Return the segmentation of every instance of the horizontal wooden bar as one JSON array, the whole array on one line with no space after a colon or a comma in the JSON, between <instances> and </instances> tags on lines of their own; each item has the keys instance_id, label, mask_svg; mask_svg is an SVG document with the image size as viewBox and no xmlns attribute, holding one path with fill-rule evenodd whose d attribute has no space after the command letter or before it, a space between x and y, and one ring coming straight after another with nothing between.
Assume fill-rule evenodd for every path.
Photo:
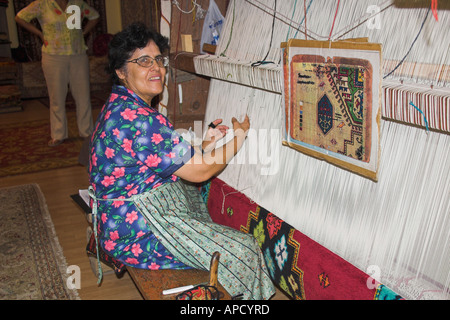
<instances>
[{"instance_id":1,"label":"horizontal wooden bar","mask_svg":"<svg viewBox=\"0 0 450 320\"><path fill-rule=\"evenodd\" d=\"M186 51L175 53L171 53L169 57L170 59L170 65L174 68L191 73L195 73L195 69L193 59L200 54ZM214 54L216 50L216 45L204 44L203 47L203 51L210 54Z\"/></svg>"},{"instance_id":2,"label":"horizontal wooden bar","mask_svg":"<svg viewBox=\"0 0 450 320\"><path fill-rule=\"evenodd\" d=\"M171 53L169 59L170 57L170 63L171 67L184 71L192 73L196 73L195 72L194 60L193 62L194 57L198 56L199 54L192 53L188 52L180 52L178 53Z\"/></svg>"}]
</instances>

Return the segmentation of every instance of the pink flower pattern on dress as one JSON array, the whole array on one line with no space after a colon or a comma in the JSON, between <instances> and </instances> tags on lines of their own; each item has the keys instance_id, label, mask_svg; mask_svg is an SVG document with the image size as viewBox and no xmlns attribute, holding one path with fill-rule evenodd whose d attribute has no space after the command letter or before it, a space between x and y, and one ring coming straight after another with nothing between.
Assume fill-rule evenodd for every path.
<instances>
[{"instance_id":1,"label":"pink flower pattern on dress","mask_svg":"<svg viewBox=\"0 0 450 320\"><path fill-rule=\"evenodd\" d=\"M149 167L156 167L161 163L162 159L156 155L149 155L145 161L145 164Z\"/></svg>"},{"instance_id":2,"label":"pink flower pattern on dress","mask_svg":"<svg viewBox=\"0 0 450 320\"><path fill-rule=\"evenodd\" d=\"M153 134L151 141L155 144L157 145L163 141L164 140L161 135L162 134Z\"/></svg>"}]
</instances>

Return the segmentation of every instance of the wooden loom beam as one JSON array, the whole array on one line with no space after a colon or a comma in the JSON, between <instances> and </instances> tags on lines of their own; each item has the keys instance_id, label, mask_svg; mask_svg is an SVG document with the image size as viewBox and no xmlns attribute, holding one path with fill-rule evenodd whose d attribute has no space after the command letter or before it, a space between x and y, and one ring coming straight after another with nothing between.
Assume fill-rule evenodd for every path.
<instances>
[{"instance_id":1,"label":"wooden loom beam","mask_svg":"<svg viewBox=\"0 0 450 320\"><path fill-rule=\"evenodd\" d=\"M170 59L170 65L179 70L191 73L196 74L194 63L194 58L201 55L196 53L188 52L183 52L176 53L171 53L169 57ZM203 44L203 51L210 54L215 54L216 49L216 45L207 44Z\"/></svg>"},{"instance_id":2,"label":"wooden loom beam","mask_svg":"<svg viewBox=\"0 0 450 320\"><path fill-rule=\"evenodd\" d=\"M239 77L222 78L218 77L212 72L205 72L196 70L194 63L194 59L201 55L187 52L183 52L175 56L171 56L171 63L179 70L185 71L199 76L213 78L234 82L243 85L249 85L249 83L245 83ZM448 99L442 90L431 90L430 92L422 93L430 97L426 99L441 99L442 107L445 111L448 107ZM390 88L395 81L384 80L382 86L384 91L391 90L402 92L411 95L412 89L407 85L399 82L401 88L393 89ZM430 124L429 129L435 131L443 133L448 133L449 131L448 120L442 118L442 121L438 121L434 124ZM409 121L398 117L398 115L390 114L393 111L383 110L383 118L387 120L391 120L409 124L418 125L422 127L425 125ZM276 93L281 94L282 88L275 86L272 87L268 86L263 81L252 85L258 88ZM271 69L271 76L277 78L281 76L281 69L274 68L276 69ZM404 106L396 106L399 108L403 108L405 113L409 113L414 112L406 102ZM442 73L442 77L448 78L450 74L448 66L444 66ZM416 67L422 69L427 70L426 65L424 64L415 63ZM426 111L428 119L434 115L432 108ZM242 70L250 70L254 68L249 65L241 65ZM234 64L233 59L230 59L223 65L225 69L227 64ZM424 87L420 91L424 91L425 86L421 86ZM392 61L391 63L396 63L396 61Z\"/></svg>"},{"instance_id":3,"label":"wooden loom beam","mask_svg":"<svg viewBox=\"0 0 450 320\"><path fill-rule=\"evenodd\" d=\"M179 70L195 74L194 59L198 54L187 52L181 52L177 54L174 53L170 54L170 66L171 66Z\"/></svg>"},{"instance_id":4,"label":"wooden loom beam","mask_svg":"<svg viewBox=\"0 0 450 320\"><path fill-rule=\"evenodd\" d=\"M199 72L195 69L194 59L202 55L188 52L182 52L176 55L171 55L171 65L180 70L203 77L215 78L213 74L206 74ZM403 65L413 65L415 69L419 70L421 78L426 79L429 77L428 70L435 68L437 66L423 63L411 62L407 62ZM416 126L417 123L406 121L391 114L387 114L388 112L383 110L383 118L387 120L397 121L399 122ZM448 65L444 65L440 73L440 80L450 81L450 68ZM443 133L448 133L449 131L448 124L439 124L430 126L431 130ZM216 46L207 44L203 45L203 51L208 53L214 55L216 50ZM258 86L260 89L272 91L276 93L281 93L280 88L268 88L264 86ZM398 61L392 60L385 60L384 63L388 63L390 68L398 64ZM442 92L429 92L428 95L432 97L442 97ZM390 81L386 81L383 85L383 90L391 90L387 84ZM246 86L246 84L241 82L237 79L230 80ZM399 71L402 76L409 76L405 72ZM449 101L444 99L445 108L449 108L445 101ZM227 78L222 80L231 81ZM407 91L406 87L405 89L399 91ZM229 63L233 63L231 59ZM409 70L412 68L406 68ZM408 105L406 108L410 108Z\"/></svg>"}]
</instances>

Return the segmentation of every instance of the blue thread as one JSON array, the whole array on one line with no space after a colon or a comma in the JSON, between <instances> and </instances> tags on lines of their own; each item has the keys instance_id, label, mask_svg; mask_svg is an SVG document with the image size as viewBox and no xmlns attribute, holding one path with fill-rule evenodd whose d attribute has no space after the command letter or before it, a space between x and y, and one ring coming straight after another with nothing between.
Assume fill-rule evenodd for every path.
<instances>
[{"instance_id":1,"label":"blue thread","mask_svg":"<svg viewBox=\"0 0 450 320\"><path fill-rule=\"evenodd\" d=\"M424 119L426 127L426 130L429 131L429 128L427 119L425 115L422 110L421 110L416 106L414 105L412 101L409 104L415 108L415 109L421 113Z\"/></svg>"},{"instance_id":2,"label":"blue thread","mask_svg":"<svg viewBox=\"0 0 450 320\"><path fill-rule=\"evenodd\" d=\"M295 0L293 14L292 12L291 20L291 22L294 16L297 5L297 0ZM291 23L289 23L288 33L287 34L286 38L286 42L288 41L291 28Z\"/></svg>"},{"instance_id":3,"label":"blue thread","mask_svg":"<svg viewBox=\"0 0 450 320\"><path fill-rule=\"evenodd\" d=\"M307 9L305 13L305 15L301 21L298 28L296 28L296 32L293 38L295 39L296 38L299 31L299 29L303 23L310 8L313 1L314 0L310 0L309 4L308 5ZM290 33L291 23L289 23L289 27L288 34L287 33L286 41L288 41L289 33ZM294 8L294 11L292 15L291 22L294 15L296 8L297 4L297 0L296 0ZM306 34L306 29L305 32Z\"/></svg>"}]
</instances>

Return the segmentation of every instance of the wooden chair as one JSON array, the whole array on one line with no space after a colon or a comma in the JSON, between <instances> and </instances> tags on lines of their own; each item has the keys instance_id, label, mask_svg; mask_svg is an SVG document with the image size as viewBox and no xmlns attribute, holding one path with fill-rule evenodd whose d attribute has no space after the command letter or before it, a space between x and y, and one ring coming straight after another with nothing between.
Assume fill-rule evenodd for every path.
<instances>
[{"instance_id":1,"label":"wooden chair","mask_svg":"<svg viewBox=\"0 0 450 320\"><path fill-rule=\"evenodd\" d=\"M151 270L132 268L124 265L100 250L99 255L102 265L103 275L115 273L120 278L127 270L144 299L149 300L174 300L179 293L164 295L163 290L185 287L191 285L205 284L216 287L220 293L220 300L231 300L231 296L228 293L218 281L218 271L220 254L216 251L211 258L210 271L199 270L195 269L181 270ZM95 275L98 277L96 244L94 236L89 226L87 233L87 238L88 242L86 250L91 263L91 267Z\"/></svg>"},{"instance_id":2,"label":"wooden chair","mask_svg":"<svg viewBox=\"0 0 450 320\"><path fill-rule=\"evenodd\" d=\"M219 291L221 300L231 300L230 296L224 288L218 283L217 274L220 254L216 252L211 259L210 271L199 270L195 269L185 270L154 270L156 271L132 268L127 268L128 272L138 288L145 300L174 300L178 293L167 295L163 295L163 290L174 288L178 288L190 285L205 284L216 287Z\"/></svg>"}]
</instances>

